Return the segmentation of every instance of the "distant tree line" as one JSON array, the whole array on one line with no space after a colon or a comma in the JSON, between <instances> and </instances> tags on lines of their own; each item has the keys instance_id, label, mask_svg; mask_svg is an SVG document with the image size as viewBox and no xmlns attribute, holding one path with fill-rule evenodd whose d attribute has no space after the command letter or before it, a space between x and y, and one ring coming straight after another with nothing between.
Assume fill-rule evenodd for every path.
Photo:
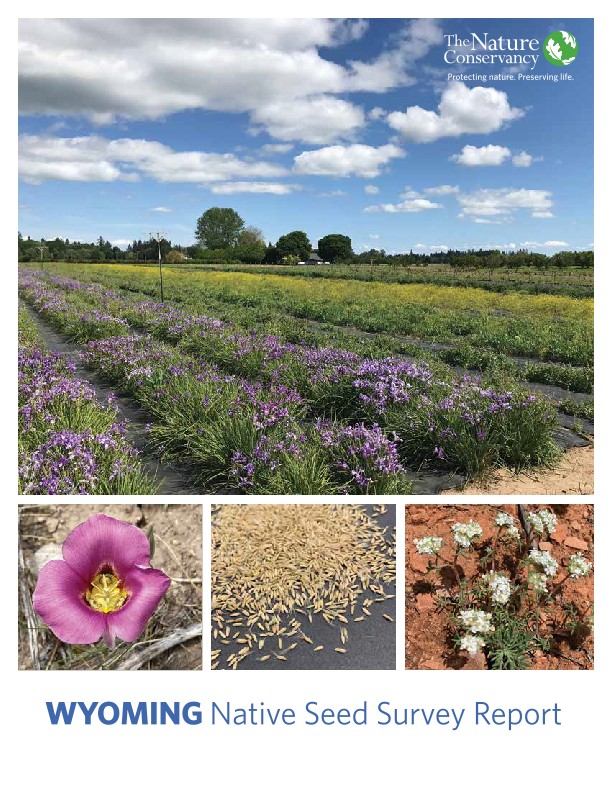
<instances>
[{"instance_id":1,"label":"distant tree line","mask_svg":"<svg viewBox=\"0 0 612 792\"><path fill-rule=\"evenodd\" d=\"M52 240L34 240L19 234L18 241L19 261L81 261L81 262L157 260L158 256L158 246L157 241L147 240L135 240L124 249L100 237L94 242L72 241L68 239L56 238ZM174 249L170 240L162 239L160 243L162 258L166 257Z\"/></svg>"},{"instance_id":2,"label":"distant tree line","mask_svg":"<svg viewBox=\"0 0 612 792\"><path fill-rule=\"evenodd\" d=\"M553 267L566 268L574 267L589 268L594 266L594 251L562 251L550 256L540 253L532 252L526 249L514 251L501 251L493 249L450 250L423 254L414 252L395 254L388 254L383 250L372 249L355 255L350 263L402 267L444 265L459 269L494 269L503 268L516 269L524 267L547 268Z\"/></svg>"},{"instance_id":3,"label":"distant tree line","mask_svg":"<svg viewBox=\"0 0 612 792\"><path fill-rule=\"evenodd\" d=\"M444 265L459 269L485 269L533 267L590 268L594 262L594 251L563 251L550 256L525 250L506 252L491 249L451 250L424 254L414 252L391 254L382 249L372 249L355 254L350 237L340 234L328 234L320 239L314 249L305 231L295 230L281 236L274 244L265 242L262 231L254 226L247 226L241 216L232 208L211 207L198 218L195 233L196 243L190 246L174 245L167 238L160 241L162 259L167 263L179 263L185 259L213 263L278 264L293 265L306 260L314 250L323 261L335 264L404 267ZM121 261L125 262L158 261L158 246L156 240L134 240L123 249L100 237L93 243L77 242L59 238L52 240L34 240L24 237L19 233L19 261Z\"/></svg>"}]
</instances>

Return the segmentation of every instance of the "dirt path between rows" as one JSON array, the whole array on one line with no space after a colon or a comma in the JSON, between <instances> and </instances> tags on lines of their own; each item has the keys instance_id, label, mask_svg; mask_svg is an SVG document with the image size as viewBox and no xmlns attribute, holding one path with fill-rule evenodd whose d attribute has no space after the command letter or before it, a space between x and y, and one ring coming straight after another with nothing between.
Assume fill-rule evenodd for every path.
<instances>
[{"instance_id":1,"label":"dirt path between rows","mask_svg":"<svg viewBox=\"0 0 612 792\"><path fill-rule=\"evenodd\" d=\"M445 490L440 494L455 494L459 492L463 494L534 495L590 495L594 493L594 446L567 449L557 467L550 469L542 469L516 474L509 470L501 469L492 474L487 482L470 484L464 488Z\"/></svg>"}]
</instances>

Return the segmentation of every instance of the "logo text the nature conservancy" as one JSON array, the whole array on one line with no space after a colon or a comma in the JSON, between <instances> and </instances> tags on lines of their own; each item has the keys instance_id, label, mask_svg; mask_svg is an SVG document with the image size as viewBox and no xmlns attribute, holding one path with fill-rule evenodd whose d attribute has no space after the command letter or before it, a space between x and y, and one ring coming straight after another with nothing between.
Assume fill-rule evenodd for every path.
<instances>
[{"instance_id":1,"label":"logo text the nature conservancy","mask_svg":"<svg viewBox=\"0 0 612 792\"><path fill-rule=\"evenodd\" d=\"M541 40L534 38L512 38L500 36L492 37L486 32L481 34L472 33L467 37L461 37L456 34L444 34L446 49L443 60L450 65L480 64L501 65L518 65L529 66L532 71L538 62L542 48ZM555 31L546 38L544 44L547 48L543 50L547 60L555 65L568 65L574 60L577 53L577 45L575 37L564 31ZM553 57L559 55L558 60ZM552 39L554 47L550 44Z\"/></svg>"}]
</instances>

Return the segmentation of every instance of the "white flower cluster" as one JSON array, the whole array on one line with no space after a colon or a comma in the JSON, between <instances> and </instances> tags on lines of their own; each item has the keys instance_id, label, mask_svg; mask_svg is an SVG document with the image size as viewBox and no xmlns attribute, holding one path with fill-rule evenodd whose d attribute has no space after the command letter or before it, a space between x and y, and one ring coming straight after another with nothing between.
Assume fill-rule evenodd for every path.
<instances>
[{"instance_id":1,"label":"white flower cluster","mask_svg":"<svg viewBox=\"0 0 612 792\"><path fill-rule=\"evenodd\" d=\"M460 611L458 618L462 625L472 633L485 633L494 632L495 628L492 622L492 614L480 610L471 609Z\"/></svg>"},{"instance_id":2,"label":"white flower cluster","mask_svg":"<svg viewBox=\"0 0 612 792\"><path fill-rule=\"evenodd\" d=\"M527 521L532 530L539 536L543 536L546 531L549 535L556 531L556 527L557 519L555 514L547 510L542 510L538 512L531 512L527 517Z\"/></svg>"},{"instance_id":3,"label":"white flower cluster","mask_svg":"<svg viewBox=\"0 0 612 792\"><path fill-rule=\"evenodd\" d=\"M520 539L520 532L515 519L512 515L504 512L499 512L495 520L496 524L501 527L506 527L507 531L507 535L513 539Z\"/></svg>"},{"instance_id":4,"label":"white flower cluster","mask_svg":"<svg viewBox=\"0 0 612 792\"><path fill-rule=\"evenodd\" d=\"M483 579L488 585L491 598L491 601L497 604L506 604L510 598L511 592L511 583L509 578L505 575L491 572L483 575Z\"/></svg>"},{"instance_id":5,"label":"white flower cluster","mask_svg":"<svg viewBox=\"0 0 612 792\"><path fill-rule=\"evenodd\" d=\"M544 573L548 577L554 577L557 571L558 563L551 555L548 551L544 551L532 549L529 555L531 562L541 567Z\"/></svg>"},{"instance_id":6,"label":"white flower cluster","mask_svg":"<svg viewBox=\"0 0 612 792\"><path fill-rule=\"evenodd\" d=\"M434 536L427 536L420 539L414 539L414 544L419 554L432 555L436 555L440 552L443 542L442 538Z\"/></svg>"},{"instance_id":7,"label":"white flower cluster","mask_svg":"<svg viewBox=\"0 0 612 792\"><path fill-rule=\"evenodd\" d=\"M483 532L481 527L475 521L471 521L466 524L457 523L452 526L452 530L455 542L463 548L468 548L474 539L479 539L482 535Z\"/></svg>"},{"instance_id":8,"label":"white flower cluster","mask_svg":"<svg viewBox=\"0 0 612 792\"><path fill-rule=\"evenodd\" d=\"M476 655L485 645L485 640L481 636L467 633L461 637L460 649L467 650L470 655Z\"/></svg>"},{"instance_id":9,"label":"white flower cluster","mask_svg":"<svg viewBox=\"0 0 612 792\"><path fill-rule=\"evenodd\" d=\"M534 571L530 571L528 577L528 581L531 585L534 590L539 593L548 593L547 585L548 579L546 575L542 573L538 573Z\"/></svg>"},{"instance_id":10,"label":"white flower cluster","mask_svg":"<svg viewBox=\"0 0 612 792\"><path fill-rule=\"evenodd\" d=\"M592 564L583 557L581 553L578 553L570 557L568 564L568 570L570 578L579 578L588 575L592 568Z\"/></svg>"}]
</instances>

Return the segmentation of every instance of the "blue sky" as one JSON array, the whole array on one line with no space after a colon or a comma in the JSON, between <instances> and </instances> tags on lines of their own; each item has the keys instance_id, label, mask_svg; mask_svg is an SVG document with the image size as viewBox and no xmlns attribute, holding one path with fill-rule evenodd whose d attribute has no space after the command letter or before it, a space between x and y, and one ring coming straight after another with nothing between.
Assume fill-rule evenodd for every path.
<instances>
[{"instance_id":1,"label":"blue sky","mask_svg":"<svg viewBox=\"0 0 612 792\"><path fill-rule=\"evenodd\" d=\"M271 241L294 229L305 230L313 243L327 233L348 233L356 251L374 247L396 252L414 249L423 252L442 247L526 247L546 253L593 246L593 28L591 20L388 20L74 20L21 20L20 32L20 231L35 238L59 236L90 241L101 235L119 245L159 229L175 242L191 245L197 217L210 206L231 206ZM449 34L464 39L487 33L490 39L538 39L538 44L519 53L530 56L527 63L449 66L444 59ZM554 30L567 30L577 39L579 52L574 63L557 68L542 54L542 41ZM449 75L486 76L488 81L449 79ZM483 54L478 45L458 49L459 54ZM524 79L549 75L557 81Z\"/></svg>"}]
</instances>

